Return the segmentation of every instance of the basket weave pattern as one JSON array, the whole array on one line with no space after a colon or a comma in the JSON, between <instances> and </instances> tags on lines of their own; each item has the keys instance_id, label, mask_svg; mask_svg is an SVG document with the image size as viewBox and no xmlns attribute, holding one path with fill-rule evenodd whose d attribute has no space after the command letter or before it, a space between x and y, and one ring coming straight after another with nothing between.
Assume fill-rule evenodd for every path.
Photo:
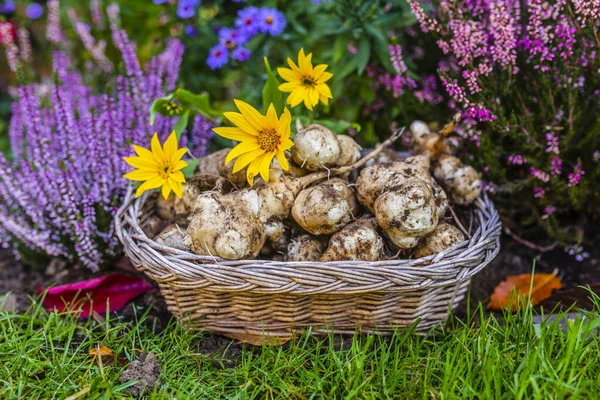
<instances>
[{"instance_id":1,"label":"basket weave pattern","mask_svg":"<svg viewBox=\"0 0 600 400\"><path fill-rule=\"evenodd\" d=\"M202 256L161 245L148 238L139 226L146 195L135 200L131 189L116 216L117 233L134 265L158 283L170 311L177 317L209 331L236 336L267 334L280 337L290 337L298 330L311 326L314 332L334 331L338 333L353 333L358 329L364 332L388 333L397 328L405 328L420 320L416 331L425 331L447 319L450 307L454 309L463 298L471 278L491 261L499 251L500 224L498 215L492 203L484 193L473 206L472 234L468 240L436 255L414 260L399 259L371 262L358 261L316 262L288 262L265 260L243 260L231 261L209 256Z\"/></svg>"}]
</instances>

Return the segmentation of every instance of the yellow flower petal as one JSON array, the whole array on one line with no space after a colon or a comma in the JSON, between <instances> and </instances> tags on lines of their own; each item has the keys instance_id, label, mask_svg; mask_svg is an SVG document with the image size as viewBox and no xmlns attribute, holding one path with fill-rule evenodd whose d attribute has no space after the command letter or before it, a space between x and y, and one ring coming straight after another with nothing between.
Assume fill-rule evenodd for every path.
<instances>
[{"instance_id":1,"label":"yellow flower petal","mask_svg":"<svg viewBox=\"0 0 600 400\"><path fill-rule=\"evenodd\" d=\"M306 108L312 111L313 109L313 105L310 99L310 92L307 92L307 95L305 95L303 100Z\"/></svg>"},{"instance_id":2,"label":"yellow flower petal","mask_svg":"<svg viewBox=\"0 0 600 400\"><path fill-rule=\"evenodd\" d=\"M161 192L165 200L167 200L171 191L172 190L170 186L165 182L162 187L162 188Z\"/></svg>"},{"instance_id":3,"label":"yellow flower petal","mask_svg":"<svg viewBox=\"0 0 600 400\"><path fill-rule=\"evenodd\" d=\"M138 169L151 170L158 170L160 167L160 165L152 159L148 159L139 157L132 156L130 157L124 157L124 161L131 166Z\"/></svg>"},{"instance_id":4,"label":"yellow flower petal","mask_svg":"<svg viewBox=\"0 0 600 400\"><path fill-rule=\"evenodd\" d=\"M181 160L184 155L188 152L188 149L186 148L183 148L176 150L174 154L171 156L170 161L170 162L174 164Z\"/></svg>"},{"instance_id":5,"label":"yellow flower petal","mask_svg":"<svg viewBox=\"0 0 600 400\"><path fill-rule=\"evenodd\" d=\"M135 151L138 156L142 159L143 159L149 163L152 164L156 165L158 167L160 166L158 162L154 159L154 157L153 153L149 150L140 146L133 144L134 151Z\"/></svg>"},{"instance_id":6,"label":"yellow flower petal","mask_svg":"<svg viewBox=\"0 0 600 400\"><path fill-rule=\"evenodd\" d=\"M291 105L291 107L295 107L303 101L305 97L307 92L306 88L302 87L299 88L295 90L288 96L287 103Z\"/></svg>"},{"instance_id":7,"label":"yellow flower petal","mask_svg":"<svg viewBox=\"0 0 600 400\"><path fill-rule=\"evenodd\" d=\"M322 74L328 67L328 65L326 64L321 64L316 66L315 66L313 70L313 76L315 79L319 79L319 78Z\"/></svg>"},{"instance_id":8,"label":"yellow flower petal","mask_svg":"<svg viewBox=\"0 0 600 400\"><path fill-rule=\"evenodd\" d=\"M310 96L310 101L313 106L318 104L319 100L319 93L315 88L311 88L309 92Z\"/></svg>"},{"instance_id":9,"label":"yellow flower petal","mask_svg":"<svg viewBox=\"0 0 600 400\"><path fill-rule=\"evenodd\" d=\"M180 160L175 163L174 163L172 167L172 171L178 171L188 166L188 163L182 160Z\"/></svg>"},{"instance_id":10,"label":"yellow flower petal","mask_svg":"<svg viewBox=\"0 0 600 400\"><path fill-rule=\"evenodd\" d=\"M243 114L235 112L225 112L222 114L241 130L245 133L250 135L257 136L258 132L255 126L251 125L247 119L245 118ZM256 125L259 126L261 125Z\"/></svg>"},{"instance_id":11,"label":"yellow flower petal","mask_svg":"<svg viewBox=\"0 0 600 400\"><path fill-rule=\"evenodd\" d=\"M126 179L128 179L134 181L145 181L153 179L159 176L159 175L158 171L135 170L130 172L122 176Z\"/></svg>"},{"instance_id":12,"label":"yellow flower petal","mask_svg":"<svg viewBox=\"0 0 600 400\"><path fill-rule=\"evenodd\" d=\"M173 156L177 153L178 149L178 140L175 131L172 131L172 132L167 139L164 144L164 152L166 160L170 163L173 158ZM181 158L180 156L178 159ZM185 150L184 153L185 155Z\"/></svg>"},{"instance_id":13,"label":"yellow flower petal","mask_svg":"<svg viewBox=\"0 0 600 400\"><path fill-rule=\"evenodd\" d=\"M294 142L289 139L285 140L284 140L280 147L281 147L282 150L287 150L294 146Z\"/></svg>"},{"instance_id":14,"label":"yellow flower petal","mask_svg":"<svg viewBox=\"0 0 600 400\"><path fill-rule=\"evenodd\" d=\"M249 104L243 101L235 99L234 102L241 113L251 126L255 128L258 127L263 126L265 122L265 117L253 107Z\"/></svg>"},{"instance_id":15,"label":"yellow flower petal","mask_svg":"<svg viewBox=\"0 0 600 400\"><path fill-rule=\"evenodd\" d=\"M320 101L326 105L328 105L328 98L324 96L321 95L320 97Z\"/></svg>"},{"instance_id":16,"label":"yellow flower petal","mask_svg":"<svg viewBox=\"0 0 600 400\"><path fill-rule=\"evenodd\" d=\"M295 73L296 77L296 79L301 80L302 78L302 72L298 66L296 65L292 59L288 57L287 62L288 60L288 64L293 72Z\"/></svg>"},{"instance_id":17,"label":"yellow flower petal","mask_svg":"<svg viewBox=\"0 0 600 400\"><path fill-rule=\"evenodd\" d=\"M154 158L156 160L161 164L167 161L163 150L160 144L158 137L159 136L155 133L151 141L151 147Z\"/></svg>"},{"instance_id":18,"label":"yellow flower petal","mask_svg":"<svg viewBox=\"0 0 600 400\"><path fill-rule=\"evenodd\" d=\"M278 90L282 91L283 92L290 92L296 89L301 87L301 84L297 81L293 81L295 82L289 82L283 83L279 85Z\"/></svg>"},{"instance_id":19,"label":"yellow flower petal","mask_svg":"<svg viewBox=\"0 0 600 400\"><path fill-rule=\"evenodd\" d=\"M247 179L251 187L252 185L253 187L254 178L259 172L260 162L261 162L264 155L264 154L259 157L254 159L250 164L247 169Z\"/></svg>"},{"instance_id":20,"label":"yellow flower petal","mask_svg":"<svg viewBox=\"0 0 600 400\"><path fill-rule=\"evenodd\" d=\"M317 80L317 84L322 84L329 80L329 79L334 75L328 72L323 72Z\"/></svg>"},{"instance_id":21,"label":"yellow flower petal","mask_svg":"<svg viewBox=\"0 0 600 400\"><path fill-rule=\"evenodd\" d=\"M137 189L135 197L137 198L137 197L141 196L144 192L148 190L155 189L162 186L165 182L164 178L160 176L157 177L152 179L145 182Z\"/></svg>"},{"instance_id":22,"label":"yellow flower petal","mask_svg":"<svg viewBox=\"0 0 600 400\"><path fill-rule=\"evenodd\" d=\"M290 135L291 115L289 111L286 106L282 115L277 125L277 130L280 134L281 136L282 142L290 137Z\"/></svg>"},{"instance_id":23,"label":"yellow flower petal","mask_svg":"<svg viewBox=\"0 0 600 400\"><path fill-rule=\"evenodd\" d=\"M270 152L264 154L260 163L259 170L261 176L265 182L269 182L269 179L270 167L273 157L275 156L275 152Z\"/></svg>"},{"instance_id":24,"label":"yellow flower petal","mask_svg":"<svg viewBox=\"0 0 600 400\"><path fill-rule=\"evenodd\" d=\"M299 75L290 69L286 68L278 68L277 70L279 75L285 80L291 82L300 82L301 78Z\"/></svg>"},{"instance_id":25,"label":"yellow flower petal","mask_svg":"<svg viewBox=\"0 0 600 400\"><path fill-rule=\"evenodd\" d=\"M289 164L286 157L285 158L285 154L283 150L278 150L275 155L279 163L283 170L288 170L289 168Z\"/></svg>"},{"instance_id":26,"label":"yellow flower petal","mask_svg":"<svg viewBox=\"0 0 600 400\"><path fill-rule=\"evenodd\" d=\"M180 171L175 171L169 176L176 182L184 183L186 182L184 174Z\"/></svg>"},{"instance_id":27,"label":"yellow flower petal","mask_svg":"<svg viewBox=\"0 0 600 400\"><path fill-rule=\"evenodd\" d=\"M180 182L176 182L173 178L168 178L166 187L167 186L176 194L178 198L182 198L182 185Z\"/></svg>"},{"instance_id":28,"label":"yellow flower petal","mask_svg":"<svg viewBox=\"0 0 600 400\"><path fill-rule=\"evenodd\" d=\"M333 97L330 89L326 84L318 84L320 85L315 85L315 88L318 93L322 96L326 97L327 98L331 98Z\"/></svg>"},{"instance_id":29,"label":"yellow flower petal","mask_svg":"<svg viewBox=\"0 0 600 400\"><path fill-rule=\"evenodd\" d=\"M271 127L276 128L278 124L278 120L274 105L271 103L267 111L266 120L266 124Z\"/></svg>"},{"instance_id":30,"label":"yellow flower petal","mask_svg":"<svg viewBox=\"0 0 600 400\"><path fill-rule=\"evenodd\" d=\"M260 149L260 145L255 141L245 141L239 144L232 149L228 154L225 161L226 165L234 159L242 154L254 151Z\"/></svg>"},{"instance_id":31,"label":"yellow flower petal","mask_svg":"<svg viewBox=\"0 0 600 400\"><path fill-rule=\"evenodd\" d=\"M304 73L312 76L313 74L312 57L312 53L310 53L305 57L304 62L304 66L299 60L299 66L300 68Z\"/></svg>"},{"instance_id":32,"label":"yellow flower petal","mask_svg":"<svg viewBox=\"0 0 600 400\"><path fill-rule=\"evenodd\" d=\"M249 134L238 128L230 127L221 127L217 128L213 128L213 131L218 135L231 140L240 141L248 140L257 138L255 137L257 136Z\"/></svg>"},{"instance_id":33,"label":"yellow flower petal","mask_svg":"<svg viewBox=\"0 0 600 400\"><path fill-rule=\"evenodd\" d=\"M260 156L264 154L264 150L261 149L249 152L248 152L238 156L234 164L233 173L235 173L243 169L249 164L254 161Z\"/></svg>"}]
</instances>

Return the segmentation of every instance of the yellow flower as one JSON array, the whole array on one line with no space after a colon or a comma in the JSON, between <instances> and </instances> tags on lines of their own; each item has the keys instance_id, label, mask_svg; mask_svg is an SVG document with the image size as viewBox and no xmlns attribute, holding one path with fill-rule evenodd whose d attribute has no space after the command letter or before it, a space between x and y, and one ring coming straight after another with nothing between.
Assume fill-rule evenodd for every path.
<instances>
[{"instance_id":1,"label":"yellow flower","mask_svg":"<svg viewBox=\"0 0 600 400\"><path fill-rule=\"evenodd\" d=\"M247 173L248 182L253 185L254 177L260 173L264 181L269 182L269 170L274 156L285 171L289 168L284 152L293 146L293 142L289 139L290 135L291 115L286 107L280 119L278 119L274 106L270 105L265 116L250 105L240 100L233 100L241 113L233 112L225 112L224 116L237 127L226 127L214 128L215 132L222 137L241 142L229 152L225 162L227 164L236 157L233 169L233 174L248 166Z\"/></svg>"},{"instance_id":2,"label":"yellow flower","mask_svg":"<svg viewBox=\"0 0 600 400\"><path fill-rule=\"evenodd\" d=\"M303 102L308 109L312 110L314 106L318 104L319 100L327 106L328 100L332 98L332 94L329 87L326 83L333 75L325 71L328 65L322 64L313 67L311 60L312 53L305 56L303 49L300 49L298 57L298 66L288 57L288 63L291 68L278 68L278 73L283 79L287 81L279 86L280 91L290 93L286 102L294 107Z\"/></svg>"},{"instance_id":3,"label":"yellow flower","mask_svg":"<svg viewBox=\"0 0 600 400\"><path fill-rule=\"evenodd\" d=\"M163 149L155 132L151 142L151 151L145 148L136 145L132 145L137 155L138 156L124 157L124 162L137 169L124 175L124 178L135 181L141 181L145 182L137 189L135 196L136 198L142 195L145 191L158 188L162 186L162 196L167 199L172 190L180 199L182 196L182 184L185 183L185 178L181 170L189 164L180 159L187 153L187 148L178 149L178 140L175 132L173 131L164 144Z\"/></svg>"}]
</instances>

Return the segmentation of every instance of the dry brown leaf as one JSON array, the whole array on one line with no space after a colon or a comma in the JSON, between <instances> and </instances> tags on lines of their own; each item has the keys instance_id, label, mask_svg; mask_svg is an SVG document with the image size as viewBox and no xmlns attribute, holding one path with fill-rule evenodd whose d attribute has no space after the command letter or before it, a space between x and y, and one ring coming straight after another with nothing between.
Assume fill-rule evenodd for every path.
<instances>
[{"instance_id":1,"label":"dry brown leaf","mask_svg":"<svg viewBox=\"0 0 600 400\"><path fill-rule=\"evenodd\" d=\"M530 298L532 304L536 305L551 295L553 290L561 289L561 280L554 274L534 274L532 283L532 274L522 274L520 275L508 276L506 280L500 283L495 289L491 296L490 302L487 307L491 310L501 311L505 309L514 310Z\"/></svg>"},{"instance_id":2,"label":"dry brown leaf","mask_svg":"<svg viewBox=\"0 0 600 400\"><path fill-rule=\"evenodd\" d=\"M99 356L104 357L114 357L114 354L111 349L103 345L99 346L97 346L89 351L89 355L94 357L94 358Z\"/></svg>"}]
</instances>

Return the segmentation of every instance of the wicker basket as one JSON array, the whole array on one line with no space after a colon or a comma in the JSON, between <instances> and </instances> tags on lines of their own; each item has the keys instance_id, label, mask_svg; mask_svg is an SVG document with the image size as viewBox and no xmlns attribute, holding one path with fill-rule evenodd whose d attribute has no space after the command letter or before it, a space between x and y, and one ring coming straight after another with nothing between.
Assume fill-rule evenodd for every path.
<instances>
[{"instance_id":1,"label":"wicker basket","mask_svg":"<svg viewBox=\"0 0 600 400\"><path fill-rule=\"evenodd\" d=\"M389 333L398 328L407 328L418 320L417 331L426 331L447 319L450 308L455 308L464 296L472 276L488 264L498 254L501 227L497 212L485 193L464 216L465 224L472 232L469 239L437 255L414 260L399 259L373 262L351 261L327 262L287 262L264 260L247 260L229 261L214 257L197 255L161 245L148 238L139 225L147 195L135 200L131 189L116 216L116 230L127 254L138 270L142 271L158 283L169 309L176 317L189 322L195 327L260 344L263 335L274 336L282 343L309 325L314 333L333 331L340 333L368 332Z\"/></svg>"}]
</instances>

